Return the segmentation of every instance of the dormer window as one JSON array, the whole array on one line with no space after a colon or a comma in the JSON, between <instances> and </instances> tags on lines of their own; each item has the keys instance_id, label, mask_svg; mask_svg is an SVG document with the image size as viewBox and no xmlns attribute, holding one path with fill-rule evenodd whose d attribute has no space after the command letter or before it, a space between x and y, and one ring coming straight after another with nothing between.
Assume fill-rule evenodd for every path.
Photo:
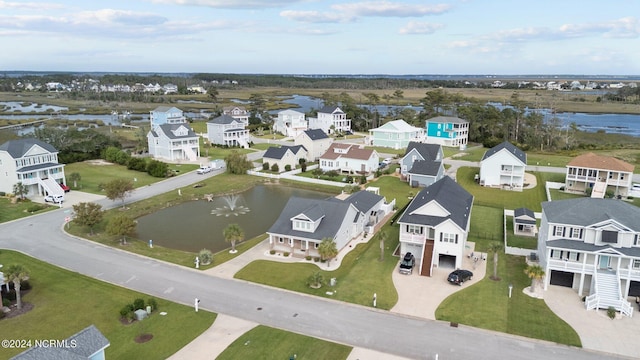
<instances>
[{"instance_id":1,"label":"dormer window","mask_svg":"<svg viewBox=\"0 0 640 360\"><path fill-rule=\"evenodd\" d=\"M293 229L296 230L308 232L312 232L313 231L311 222L302 220L293 220Z\"/></svg>"},{"instance_id":2,"label":"dormer window","mask_svg":"<svg viewBox=\"0 0 640 360\"><path fill-rule=\"evenodd\" d=\"M617 244L618 240L618 232L616 231L611 231L603 230L602 232L602 236L601 241L604 243L608 243Z\"/></svg>"}]
</instances>

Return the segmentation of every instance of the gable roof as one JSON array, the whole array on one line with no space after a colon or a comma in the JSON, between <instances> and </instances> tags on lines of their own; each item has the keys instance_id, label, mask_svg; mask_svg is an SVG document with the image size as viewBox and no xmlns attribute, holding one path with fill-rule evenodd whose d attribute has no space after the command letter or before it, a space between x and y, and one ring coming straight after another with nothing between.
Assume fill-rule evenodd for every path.
<instances>
[{"instance_id":1,"label":"gable roof","mask_svg":"<svg viewBox=\"0 0 640 360\"><path fill-rule=\"evenodd\" d=\"M438 116L436 117L425 120L428 122L445 123L468 123L468 121L457 117Z\"/></svg>"},{"instance_id":2,"label":"gable roof","mask_svg":"<svg viewBox=\"0 0 640 360\"><path fill-rule=\"evenodd\" d=\"M353 219L346 219L352 206L350 203L342 201L333 201L326 199L312 199L296 197L295 196L290 198L276 221L267 232L275 234L312 239L321 241L324 238L334 238L345 219L348 221L353 221ZM291 219L301 214L303 214L312 220L324 215L324 217L314 232L309 232L293 230ZM353 213L358 212L353 208Z\"/></svg>"},{"instance_id":3,"label":"gable roof","mask_svg":"<svg viewBox=\"0 0 640 360\"><path fill-rule=\"evenodd\" d=\"M448 176L444 177L419 192L409 205L398 221L401 223L407 223L428 225L435 226L449 219L451 220L462 229L465 230L470 219L470 214L473 201L473 196ZM445 217L416 214L412 214L415 210L434 200L451 214Z\"/></svg>"},{"instance_id":4,"label":"gable roof","mask_svg":"<svg viewBox=\"0 0 640 360\"><path fill-rule=\"evenodd\" d=\"M338 106L324 105L322 109L318 110L318 113L334 114L335 113L344 113Z\"/></svg>"},{"instance_id":5,"label":"gable roof","mask_svg":"<svg viewBox=\"0 0 640 360\"><path fill-rule=\"evenodd\" d=\"M66 339L68 344L76 344L79 346L57 347L32 347L12 358L12 360L77 360L86 360L108 347L110 342L93 324L86 328Z\"/></svg>"},{"instance_id":6,"label":"gable roof","mask_svg":"<svg viewBox=\"0 0 640 360\"><path fill-rule=\"evenodd\" d=\"M414 149L422 156L424 160L436 160L440 152L441 145L437 144L432 144L416 142L410 141L403 157L409 154Z\"/></svg>"},{"instance_id":7,"label":"gable roof","mask_svg":"<svg viewBox=\"0 0 640 360\"><path fill-rule=\"evenodd\" d=\"M242 123L237 119L235 118L225 114L208 121L208 123L219 124L230 124L234 122Z\"/></svg>"},{"instance_id":8,"label":"gable roof","mask_svg":"<svg viewBox=\"0 0 640 360\"><path fill-rule=\"evenodd\" d=\"M415 160L412 166L408 173L417 175L421 175L436 176L439 172L442 163L440 161L424 160Z\"/></svg>"},{"instance_id":9,"label":"gable roof","mask_svg":"<svg viewBox=\"0 0 640 360\"><path fill-rule=\"evenodd\" d=\"M278 159L282 159L285 155L288 150L292 152L295 156L301 149L307 150L304 146L300 145L293 146L270 147L269 146L262 158Z\"/></svg>"},{"instance_id":10,"label":"gable roof","mask_svg":"<svg viewBox=\"0 0 640 360\"><path fill-rule=\"evenodd\" d=\"M347 198L343 201L353 204L360 212L367 214L369 211L371 209L382 200L385 198L370 191L361 190L352 194Z\"/></svg>"},{"instance_id":11,"label":"gable roof","mask_svg":"<svg viewBox=\"0 0 640 360\"><path fill-rule=\"evenodd\" d=\"M527 208L518 208L514 210L514 222L525 224L534 224L536 223L535 216L534 212L531 210Z\"/></svg>"},{"instance_id":12,"label":"gable roof","mask_svg":"<svg viewBox=\"0 0 640 360\"><path fill-rule=\"evenodd\" d=\"M197 134L187 126L184 124L162 124L156 128L163 133L170 139L177 139L191 137L197 137ZM178 136L173 132L181 127L187 128L187 134L183 136Z\"/></svg>"},{"instance_id":13,"label":"gable roof","mask_svg":"<svg viewBox=\"0 0 640 360\"><path fill-rule=\"evenodd\" d=\"M527 162L527 157L525 153L514 145L507 141L504 142L486 151L482 159L482 161L494 155L502 150L505 150L512 154L524 164L528 163Z\"/></svg>"},{"instance_id":14,"label":"gable roof","mask_svg":"<svg viewBox=\"0 0 640 360\"><path fill-rule=\"evenodd\" d=\"M169 112L169 111L174 109L181 112L183 111L175 107L170 106L166 106L162 105L164 106L159 106L153 110L153 112L157 112L164 113Z\"/></svg>"},{"instance_id":15,"label":"gable roof","mask_svg":"<svg viewBox=\"0 0 640 360\"><path fill-rule=\"evenodd\" d=\"M598 169L631 172L635 171L633 165L614 157L599 155L590 152L578 156L571 160L567 165L567 167L574 167Z\"/></svg>"},{"instance_id":16,"label":"gable roof","mask_svg":"<svg viewBox=\"0 0 640 360\"><path fill-rule=\"evenodd\" d=\"M610 199L586 198L581 198L543 202L542 205L543 212L549 223L560 223L584 226L588 226L609 220L613 220L635 231L640 231L640 208L617 199Z\"/></svg>"},{"instance_id":17,"label":"gable roof","mask_svg":"<svg viewBox=\"0 0 640 360\"><path fill-rule=\"evenodd\" d=\"M329 138L329 136L321 129L309 129L304 131L304 132L312 141L324 139Z\"/></svg>"},{"instance_id":18,"label":"gable roof","mask_svg":"<svg viewBox=\"0 0 640 360\"><path fill-rule=\"evenodd\" d=\"M377 128L369 130L375 132L402 132L400 133L418 131L422 129L410 125L400 118L399 120L390 121Z\"/></svg>"},{"instance_id":19,"label":"gable roof","mask_svg":"<svg viewBox=\"0 0 640 360\"><path fill-rule=\"evenodd\" d=\"M15 159L23 157L34 145L40 146L47 151L51 153L57 153L58 151L53 146L38 139L34 138L26 138L24 139L10 140L0 145L0 151L5 151Z\"/></svg>"},{"instance_id":20,"label":"gable roof","mask_svg":"<svg viewBox=\"0 0 640 360\"><path fill-rule=\"evenodd\" d=\"M333 160L339 158L355 159L362 160L369 160L375 151L375 150L361 148L355 145L338 143L332 143L327 150L320 158ZM348 149L346 153L337 153L333 150L337 148Z\"/></svg>"}]
</instances>

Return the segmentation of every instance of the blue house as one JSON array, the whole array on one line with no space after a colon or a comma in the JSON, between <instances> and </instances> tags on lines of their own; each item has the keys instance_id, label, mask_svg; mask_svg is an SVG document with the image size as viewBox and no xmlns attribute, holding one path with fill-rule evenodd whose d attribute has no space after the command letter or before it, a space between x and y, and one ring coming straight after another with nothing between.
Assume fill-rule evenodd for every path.
<instances>
[{"instance_id":1,"label":"blue house","mask_svg":"<svg viewBox=\"0 0 640 360\"><path fill-rule=\"evenodd\" d=\"M187 122L182 110L175 107L160 106L150 112L150 121L152 129L159 125L166 124L178 124Z\"/></svg>"},{"instance_id":2,"label":"blue house","mask_svg":"<svg viewBox=\"0 0 640 360\"><path fill-rule=\"evenodd\" d=\"M432 144L437 144L449 147L459 147L463 149L468 145L469 122L457 117L451 117L439 116L437 117L426 120L426 142Z\"/></svg>"},{"instance_id":3,"label":"blue house","mask_svg":"<svg viewBox=\"0 0 640 360\"><path fill-rule=\"evenodd\" d=\"M400 160L400 169L402 177L408 181L411 186L428 186L444 177L443 155L442 146L435 144L429 144L414 142L410 142L407 147L405 154Z\"/></svg>"}]
</instances>

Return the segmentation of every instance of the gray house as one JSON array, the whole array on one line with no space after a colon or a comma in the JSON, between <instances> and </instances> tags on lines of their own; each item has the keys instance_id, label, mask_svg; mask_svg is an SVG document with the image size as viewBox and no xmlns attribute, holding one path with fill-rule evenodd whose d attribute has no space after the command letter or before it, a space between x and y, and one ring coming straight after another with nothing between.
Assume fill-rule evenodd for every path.
<instances>
[{"instance_id":1,"label":"gray house","mask_svg":"<svg viewBox=\"0 0 640 360\"><path fill-rule=\"evenodd\" d=\"M444 176L444 167L442 163L443 157L443 153L441 145L437 144L429 144L414 142L410 142L404 155L400 161L400 168L402 177L408 181L411 186L418 187L426 187L436 182Z\"/></svg>"},{"instance_id":2,"label":"gray house","mask_svg":"<svg viewBox=\"0 0 640 360\"><path fill-rule=\"evenodd\" d=\"M63 359L68 360L105 360L105 349L110 346L110 341L93 325L90 326L66 339L62 343L58 342L53 346L34 346L10 359L13 360L59 360Z\"/></svg>"}]
</instances>

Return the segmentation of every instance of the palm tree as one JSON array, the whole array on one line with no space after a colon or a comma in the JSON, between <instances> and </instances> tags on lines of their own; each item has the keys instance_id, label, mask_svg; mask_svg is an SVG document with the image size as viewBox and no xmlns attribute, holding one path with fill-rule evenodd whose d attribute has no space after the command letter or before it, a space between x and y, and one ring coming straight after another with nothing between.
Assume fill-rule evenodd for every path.
<instances>
[{"instance_id":1,"label":"palm tree","mask_svg":"<svg viewBox=\"0 0 640 360\"><path fill-rule=\"evenodd\" d=\"M6 275L8 281L14 282L14 287L16 294L16 302L18 310L22 309L21 296L21 282L29 279L29 272L21 265L12 265L8 267Z\"/></svg>"},{"instance_id":2,"label":"palm tree","mask_svg":"<svg viewBox=\"0 0 640 360\"><path fill-rule=\"evenodd\" d=\"M318 252L323 260L330 260L338 254L338 250L335 241L331 238L324 238L321 242L318 247ZM327 262L329 267L330 261Z\"/></svg>"},{"instance_id":3,"label":"palm tree","mask_svg":"<svg viewBox=\"0 0 640 360\"><path fill-rule=\"evenodd\" d=\"M243 242L245 234L241 227L237 224L230 224L223 230L223 234L225 241L231 243L232 248L231 253L235 253L236 251L235 246L236 242Z\"/></svg>"},{"instance_id":4,"label":"palm tree","mask_svg":"<svg viewBox=\"0 0 640 360\"><path fill-rule=\"evenodd\" d=\"M380 242L380 257L379 261L384 261L384 248L385 248L384 244L388 237L385 231L380 231L378 235L378 238Z\"/></svg>"},{"instance_id":5,"label":"palm tree","mask_svg":"<svg viewBox=\"0 0 640 360\"><path fill-rule=\"evenodd\" d=\"M540 265L529 265L524 271L525 273L532 281L530 288L530 292L535 292L535 284L545 277L545 272L543 269Z\"/></svg>"},{"instance_id":6,"label":"palm tree","mask_svg":"<svg viewBox=\"0 0 640 360\"><path fill-rule=\"evenodd\" d=\"M498 241L493 241L495 242L491 242L488 248L488 251L493 253L493 276L490 278L493 280L499 280L501 279L497 276L498 262L498 252L499 252L503 249L503 245L502 243Z\"/></svg>"}]
</instances>

